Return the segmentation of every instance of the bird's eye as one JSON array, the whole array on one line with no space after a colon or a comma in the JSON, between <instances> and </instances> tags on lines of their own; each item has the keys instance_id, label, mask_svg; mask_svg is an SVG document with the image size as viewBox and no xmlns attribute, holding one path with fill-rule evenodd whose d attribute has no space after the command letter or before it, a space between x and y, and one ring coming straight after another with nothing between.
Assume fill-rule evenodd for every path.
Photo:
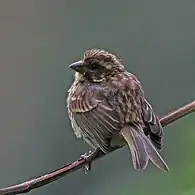
<instances>
[{"instance_id":1,"label":"bird's eye","mask_svg":"<svg viewBox=\"0 0 195 195\"><path fill-rule=\"evenodd\" d=\"M97 69L99 65L97 63L93 63L89 65L88 68L92 70L93 70Z\"/></svg>"}]
</instances>

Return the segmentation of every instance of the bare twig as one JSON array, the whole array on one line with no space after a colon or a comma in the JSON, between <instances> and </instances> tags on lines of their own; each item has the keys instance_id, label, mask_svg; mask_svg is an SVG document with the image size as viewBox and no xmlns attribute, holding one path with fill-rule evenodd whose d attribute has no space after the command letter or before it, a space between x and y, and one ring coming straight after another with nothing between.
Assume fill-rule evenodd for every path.
<instances>
[{"instance_id":1,"label":"bare twig","mask_svg":"<svg viewBox=\"0 0 195 195\"><path fill-rule=\"evenodd\" d=\"M90 161L91 162L105 155L105 154L98 152L94 151L86 160L82 158L73 162L69 164L67 164L62 167L42 176L36 178L17 185L15 185L8 187L0 189L0 195L11 195L23 193L27 193L33 189L46 185L70 173L79 169L89 162ZM161 118L160 117L160 121L163 127L193 112L195 112L195 101L192 102L172 112ZM109 152L116 150L120 148L116 148Z\"/></svg>"}]
</instances>

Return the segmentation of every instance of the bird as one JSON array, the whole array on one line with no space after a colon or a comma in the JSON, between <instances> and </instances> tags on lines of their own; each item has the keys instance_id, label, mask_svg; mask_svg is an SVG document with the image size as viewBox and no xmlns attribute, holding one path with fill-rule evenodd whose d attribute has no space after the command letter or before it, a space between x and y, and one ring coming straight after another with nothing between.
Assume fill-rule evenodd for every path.
<instances>
[{"instance_id":1,"label":"bird","mask_svg":"<svg viewBox=\"0 0 195 195\"><path fill-rule=\"evenodd\" d=\"M159 119L155 114L152 107L146 99L140 82L135 75L126 70L122 61L114 54L102 49L90 49L85 51L82 59L69 65L69 67L75 71L74 80L68 91L67 103L68 115L70 119L72 128L77 138L80 138L87 142L92 148L97 149L106 154L111 148L127 144L131 153L133 168L138 171L145 169L150 161L158 168L164 171L169 171L169 168L157 150L161 150L162 148L163 130Z\"/></svg>"}]
</instances>

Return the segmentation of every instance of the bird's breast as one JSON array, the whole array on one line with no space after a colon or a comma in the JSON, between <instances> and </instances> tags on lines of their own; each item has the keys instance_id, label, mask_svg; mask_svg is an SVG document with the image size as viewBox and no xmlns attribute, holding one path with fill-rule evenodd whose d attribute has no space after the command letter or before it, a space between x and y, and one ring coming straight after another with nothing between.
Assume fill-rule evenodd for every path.
<instances>
[{"instance_id":1,"label":"bird's breast","mask_svg":"<svg viewBox=\"0 0 195 195\"><path fill-rule=\"evenodd\" d=\"M82 113L87 112L91 110L96 107L99 101L100 100L98 100L94 98L96 94L95 91L92 86L88 84L86 85L79 84L75 86L74 85L72 90L70 90L68 101L69 108L71 112Z\"/></svg>"}]
</instances>

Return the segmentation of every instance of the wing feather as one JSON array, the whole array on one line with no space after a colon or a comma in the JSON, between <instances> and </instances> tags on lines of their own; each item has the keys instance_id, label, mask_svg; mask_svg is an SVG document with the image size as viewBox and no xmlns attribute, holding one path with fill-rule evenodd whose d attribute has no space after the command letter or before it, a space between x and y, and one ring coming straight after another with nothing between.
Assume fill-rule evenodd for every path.
<instances>
[{"instance_id":1,"label":"wing feather","mask_svg":"<svg viewBox=\"0 0 195 195\"><path fill-rule=\"evenodd\" d=\"M145 99L144 101L144 105L142 107L143 120L146 127L145 131L150 137L152 142L155 146L156 148L161 149L162 147L162 142L163 130L159 120L157 116L155 115L151 106Z\"/></svg>"}]
</instances>

